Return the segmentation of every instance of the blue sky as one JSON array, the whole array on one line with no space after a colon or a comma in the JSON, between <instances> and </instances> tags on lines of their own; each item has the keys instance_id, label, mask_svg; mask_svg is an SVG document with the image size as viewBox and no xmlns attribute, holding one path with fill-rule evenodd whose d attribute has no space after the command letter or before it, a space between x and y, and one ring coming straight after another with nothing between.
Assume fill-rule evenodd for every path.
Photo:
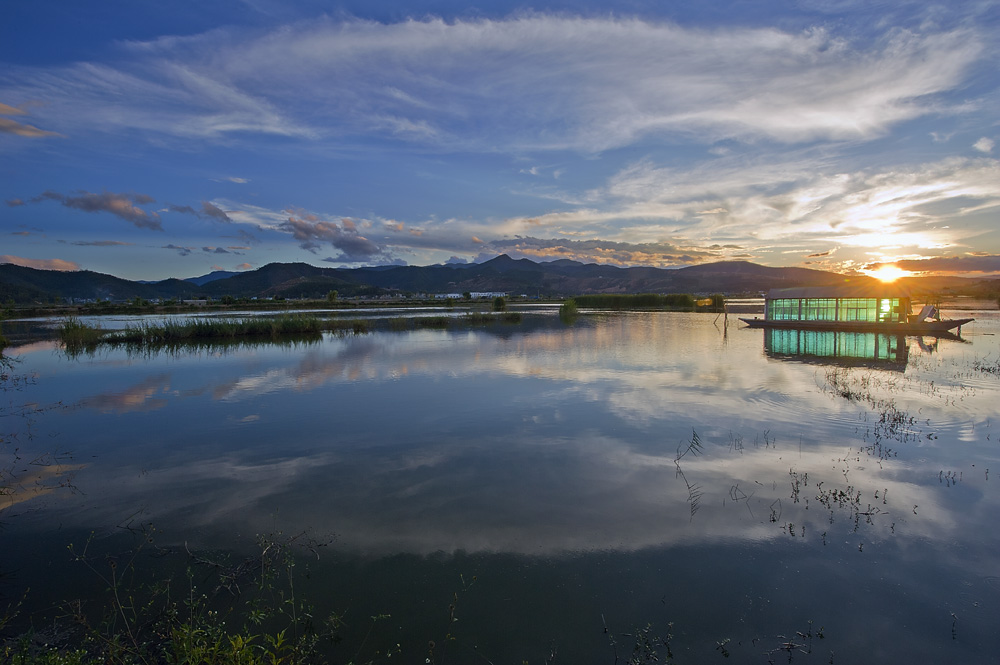
<instances>
[{"instance_id":1,"label":"blue sky","mask_svg":"<svg viewBox=\"0 0 1000 665\"><path fill-rule=\"evenodd\" d=\"M276 261L305 261L322 267L483 261L502 253L521 258L675 267L731 259L850 272L893 262L908 271L976 276L1000 274L1000 2L823 1L470 3L466 2L301 2L210 0L167 2L42 0L6 6L0 24L0 261L53 269L89 269L138 280L196 276L215 269L248 270Z\"/></svg>"}]
</instances>

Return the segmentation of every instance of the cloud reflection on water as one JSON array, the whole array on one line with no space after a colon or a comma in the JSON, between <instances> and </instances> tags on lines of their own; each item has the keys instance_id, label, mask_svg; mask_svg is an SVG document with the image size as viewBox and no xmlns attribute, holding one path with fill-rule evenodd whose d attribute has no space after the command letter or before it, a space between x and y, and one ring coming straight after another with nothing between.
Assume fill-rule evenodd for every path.
<instances>
[{"instance_id":1,"label":"cloud reflection on water","mask_svg":"<svg viewBox=\"0 0 1000 665\"><path fill-rule=\"evenodd\" d=\"M638 453L619 440L593 436L572 440L524 440L512 447L506 438L485 437L472 446L426 445L414 450L329 451L252 463L237 456L201 459L194 464L167 466L147 474L122 474L116 483L92 493L102 508L91 508L113 521L118 507L142 504L147 518L178 531L195 526L221 532L262 533L272 530L278 516L285 532L309 529L338 534L338 546L372 554L448 552L458 550L520 553L532 555L601 550L631 551L649 547L801 538L806 541L877 543L895 537L897 544L949 539L969 523L956 512L972 508L979 517L996 513L997 499L981 495L974 506L951 506L944 489L917 484L913 479L937 477L933 466L901 464L885 475L871 459L844 461L849 449L823 445L802 452L764 447L737 454L713 445L703 456L680 462L685 478L704 492L693 515L687 485L677 476L673 450L661 456ZM826 491L856 488L860 501L827 509L816 501L820 482ZM809 476L795 501L793 473ZM969 477L962 482L982 488L983 483ZM855 516L876 509L876 514L861 517L855 529Z\"/></svg>"},{"instance_id":2,"label":"cloud reflection on water","mask_svg":"<svg viewBox=\"0 0 1000 665\"><path fill-rule=\"evenodd\" d=\"M859 451L872 443L871 408L831 395L823 386L827 368L766 358L758 331L730 330L725 338L710 316L627 315L576 326L498 335L483 331L423 331L326 338L322 344L299 349L252 349L217 357L132 360L128 375L138 378L127 389L84 398L110 437L79 440L99 461L89 472L85 516L113 522L125 506L142 506L149 517L180 532L192 526L215 532L267 532L279 514L285 531L309 528L338 533L341 547L374 553L468 550L535 554L613 549L627 551L680 544L796 539L814 544L822 540L911 543L951 537L999 508L985 478L967 473L958 488L934 486L948 459L949 432L920 423L913 440L886 443L899 452L884 459ZM927 422L947 410L940 393L918 391L915 384L882 387L921 409ZM827 510L816 501L821 481L825 490L853 488L857 505ZM988 462L997 453L982 450L986 435L982 429L959 463ZM982 419L996 392L983 390L967 399L962 408ZM696 430L705 444L702 456L684 456L679 477L675 457ZM156 433L133 458L117 453L143 429ZM948 377L930 365L920 370L946 385ZM925 439L932 428L941 439Z\"/></svg>"},{"instance_id":3,"label":"cloud reflection on water","mask_svg":"<svg viewBox=\"0 0 1000 665\"><path fill-rule=\"evenodd\" d=\"M123 390L102 393L85 398L81 402L81 406L93 408L105 413L122 413L134 411L145 411L161 409L167 405L170 388L170 374L158 374L147 378L138 383Z\"/></svg>"}]
</instances>

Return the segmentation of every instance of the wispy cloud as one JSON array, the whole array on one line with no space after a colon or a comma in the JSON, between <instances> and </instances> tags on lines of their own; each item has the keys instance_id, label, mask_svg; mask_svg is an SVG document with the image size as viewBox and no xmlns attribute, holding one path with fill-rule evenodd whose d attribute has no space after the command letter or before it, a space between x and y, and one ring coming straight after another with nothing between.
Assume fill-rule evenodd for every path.
<instances>
[{"instance_id":1,"label":"wispy cloud","mask_svg":"<svg viewBox=\"0 0 1000 665\"><path fill-rule=\"evenodd\" d=\"M39 129L34 126L17 122L9 118L0 117L0 133L12 134L17 136L33 138L52 136L62 136L58 133Z\"/></svg>"},{"instance_id":2,"label":"wispy cloud","mask_svg":"<svg viewBox=\"0 0 1000 665\"><path fill-rule=\"evenodd\" d=\"M782 243L804 248L817 245L842 245L875 249L897 245L925 249L959 246L981 231L981 226L958 223L983 217L1000 208L1000 160L955 158L933 163L880 170L868 169L849 174L827 171L819 162L767 160L757 163L718 160L692 169L663 168L646 161L633 164L610 179L607 186L590 193L595 205L505 222L504 230L514 234L532 230L568 232L635 243L668 236L684 247L704 247L708 241L739 244L757 250Z\"/></svg>"},{"instance_id":3,"label":"wispy cloud","mask_svg":"<svg viewBox=\"0 0 1000 665\"><path fill-rule=\"evenodd\" d=\"M237 133L308 137L314 136L312 131L286 119L276 106L261 94L242 91L234 85L213 77L210 66L202 72L197 71L198 62L185 63L185 56L165 58L137 58L124 64L80 63L56 69L13 67L10 76L21 81L16 86L17 96L45 99L46 105L35 113L69 133L79 134L135 132L149 136L169 136L195 140ZM116 112L107 112L112 104Z\"/></svg>"},{"instance_id":4,"label":"wispy cloud","mask_svg":"<svg viewBox=\"0 0 1000 665\"><path fill-rule=\"evenodd\" d=\"M81 191L68 195L48 190L26 202L19 199L7 201L8 205L15 206L30 203L35 204L47 201L56 201L69 208L91 213L105 212L110 213L138 227L159 231L163 231L159 215L155 212L148 212L137 206L153 203L154 199L148 195L135 193L118 194L110 192L94 193Z\"/></svg>"},{"instance_id":5,"label":"wispy cloud","mask_svg":"<svg viewBox=\"0 0 1000 665\"><path fill-rule=\"evenodd\" d=\"M618 265L677 266L723 259L797 256L831 270L851 265L865 252L904 248L925 255L957 250L974 241L983 224L1000 206L1000 160L955 158L930 163L844 173L807 153L753 159L726 157L685 168L662 167L643 159L610 176L605 184L585 194L586 205L566 205L564 209L535 216L477 220L452 219L407 223L394 219L361 219L296 210L277 211L227 202L232 220L291 235L301 248L314 254L327 243L341 252L327 260L336 263L388 263L435 254L488 257L500 253L540 260L561 258Z\"/></svg>"},{"instance_id":6,"label":"wispy cloud","mask_svg":"<svg viewBox=\"0 0 1000 665\"><path fill-rule=\"evenodd\" d=\"M0 263L4 263L44 270L67 271L77 271L81 269L77 263L60 259L33 259L9 255L0 255Z\"/></svg>"},{"instance_id":7,"label":"wispy cloud","mask_svg":"<svg viewBox=\"0 0 1000 665\"><path fill-rule=\"evenodd\" d=\"M226 200L217 202L226 208L229 219L238 224L251 226L259 230L278 230L288 220L289 212L285 210L276 210L262 206ZM241 228L238 232L238 237L250 243L256 242L256 236Z\"/></svg>"},{"instance_id":8,"label":"wispy cloud","mask_svg":"<svg viewBox=\"0 0 1000 665\"><path fill-rule=\"evenodd\" d=\"M53 132L40 129L34 126L16 121L6 117L0 117L0 133L4 133L29 138L35 138L51 136L62 136L56 132ZM13 107L0 102L0 116L14 116L27 115L27 111L21 108Z\"/></svg>"},{"instance_id":9,"label":"wispy cloud","mask_svg":"<svg viewBox=\"0 0 1000 665\"><path fill-rule=\"evenodd\" d=\"M3 103L0 103L0 115L13 116L26 115L27 111L21 108L13 107Z\"/></svg>"},{"instance_id":10,"label":"wispy cloud","mask_svg":"<svg viewBox=\"0 0 1000 665\"><path fill-rule=\"evenodd\" d=\"M825 13L785 9L740 27L740 16L722 24L700 13L682 23L646 18L523 12L494 18L375 21L331 16L259 28L219 27L203 34L120 43L92 62L6 67L0 84L0 117L67 135L57 146L110 157L119 149L164 159L143 182L176 173L197 154L189 184L171 180L171 203L153 207L152 197L130 193L52 192L26 198L59 180L54 176L6 201L13 208L53 201L73 210L110 213L140 228L163 230L162 215L173 234L163 246L182 255L247 252L255 261L282 260L301 249L306 259L348 264L437 263L449 256L470 259L501 252L536 259L562 258L619 265L673 266L729 258L752 258L775 263L805 262L832 270L859 262L959 254L974 246L995 252L1000 180L995 141L995 21L973 21L977 7L963 6L938 12L879 9ZM307 192L311 165L344 186ZM0 148L24 151L53 143L0 137ZM45 224L50 237L66 223L55 215ZM91 229L89 237L117 237L113 232ZM42 211L18 210L25 220Z\"/></svg>"},{"instance_id":11,"label":"wispy cloud","mask_svg":"<svg viewBox=\"0 0 1000 665\"><path fill-rule=\"evenodd\" d=\"M591 152L629 144L648 134L677 133L711 140L768 138L786 143L819 139L866 139L881 135L896 123L941 111L945 103L936 95L957 88L983 51L983 36L973 29L918 32L892 29L876 39L854 42L821 29L790 33L774 28L693 28L649 20L532 15L503 19L447 22L439 19L394 23L325 19L282 26L262 35L222 30L195 36L129 44L129 60L115 63L83 63L61 68L14 68L3 92L47 100L44 115L62 126L83 124L91 131L134 130L188 138L265 134L315 139L371 135L416 142L507 150L569 148ZM112 98L117 113L105 112Z\"/></svg>"}]
</instances>

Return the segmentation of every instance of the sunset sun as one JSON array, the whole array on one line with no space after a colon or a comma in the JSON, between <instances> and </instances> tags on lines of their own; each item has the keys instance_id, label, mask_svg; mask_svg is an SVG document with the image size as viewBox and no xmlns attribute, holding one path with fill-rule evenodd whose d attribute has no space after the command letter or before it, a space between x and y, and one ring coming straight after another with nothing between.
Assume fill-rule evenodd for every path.
<instances>
[{"instance_id":1,"label":"sunset sun","mask_svg":"<svg viewBox=\"0 0 1000 665\"><path fill-rule=\"evenodd\" d=\"M876 278L883 282L890 283L902 277L910 276L914 273L900 268L893 264L885 264L874 270L869 270L863 271L868 275Z\"/></svg>"}]
</instances>

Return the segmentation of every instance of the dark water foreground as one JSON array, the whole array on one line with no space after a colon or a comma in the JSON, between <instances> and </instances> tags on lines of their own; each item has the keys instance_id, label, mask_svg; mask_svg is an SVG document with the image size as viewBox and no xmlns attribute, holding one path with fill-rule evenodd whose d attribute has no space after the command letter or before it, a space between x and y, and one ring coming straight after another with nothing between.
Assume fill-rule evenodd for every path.
<instances>
[{"instance_id":1,"label":"dark water foreground","mask_svg":"<svg viewBox=\"0 0 1000 665\"><path fill-rule=\"evenodd\" d=\"M658 662L759 662L994 662L1000 652L1000 538L997 534L1000 378L997 312L979 312L962 339L766 339L764 331L728 326L715 315L656 313L582 316L570 327L552 312L527 314L523 325L457 330L412 330L324 336L321 341L183 349L139 354L116 350L69 358L46 340L19 346L17 373L30 379L3 393L5 455L20 460L1 514L0 593L5 604L28 593L19 620L44 624L68 598L100 598L105 586L93 569L141 545L135 564L143 576L183 578L187 568L208 587L217 582L210 560L233 566L260 553L259 535L294 539L296 593L309 598L317 618L334 613L343 619L331 661L425 662L576 663ZM91 566L73 558L86 544Z\"/></svg>"}]
</instances>

